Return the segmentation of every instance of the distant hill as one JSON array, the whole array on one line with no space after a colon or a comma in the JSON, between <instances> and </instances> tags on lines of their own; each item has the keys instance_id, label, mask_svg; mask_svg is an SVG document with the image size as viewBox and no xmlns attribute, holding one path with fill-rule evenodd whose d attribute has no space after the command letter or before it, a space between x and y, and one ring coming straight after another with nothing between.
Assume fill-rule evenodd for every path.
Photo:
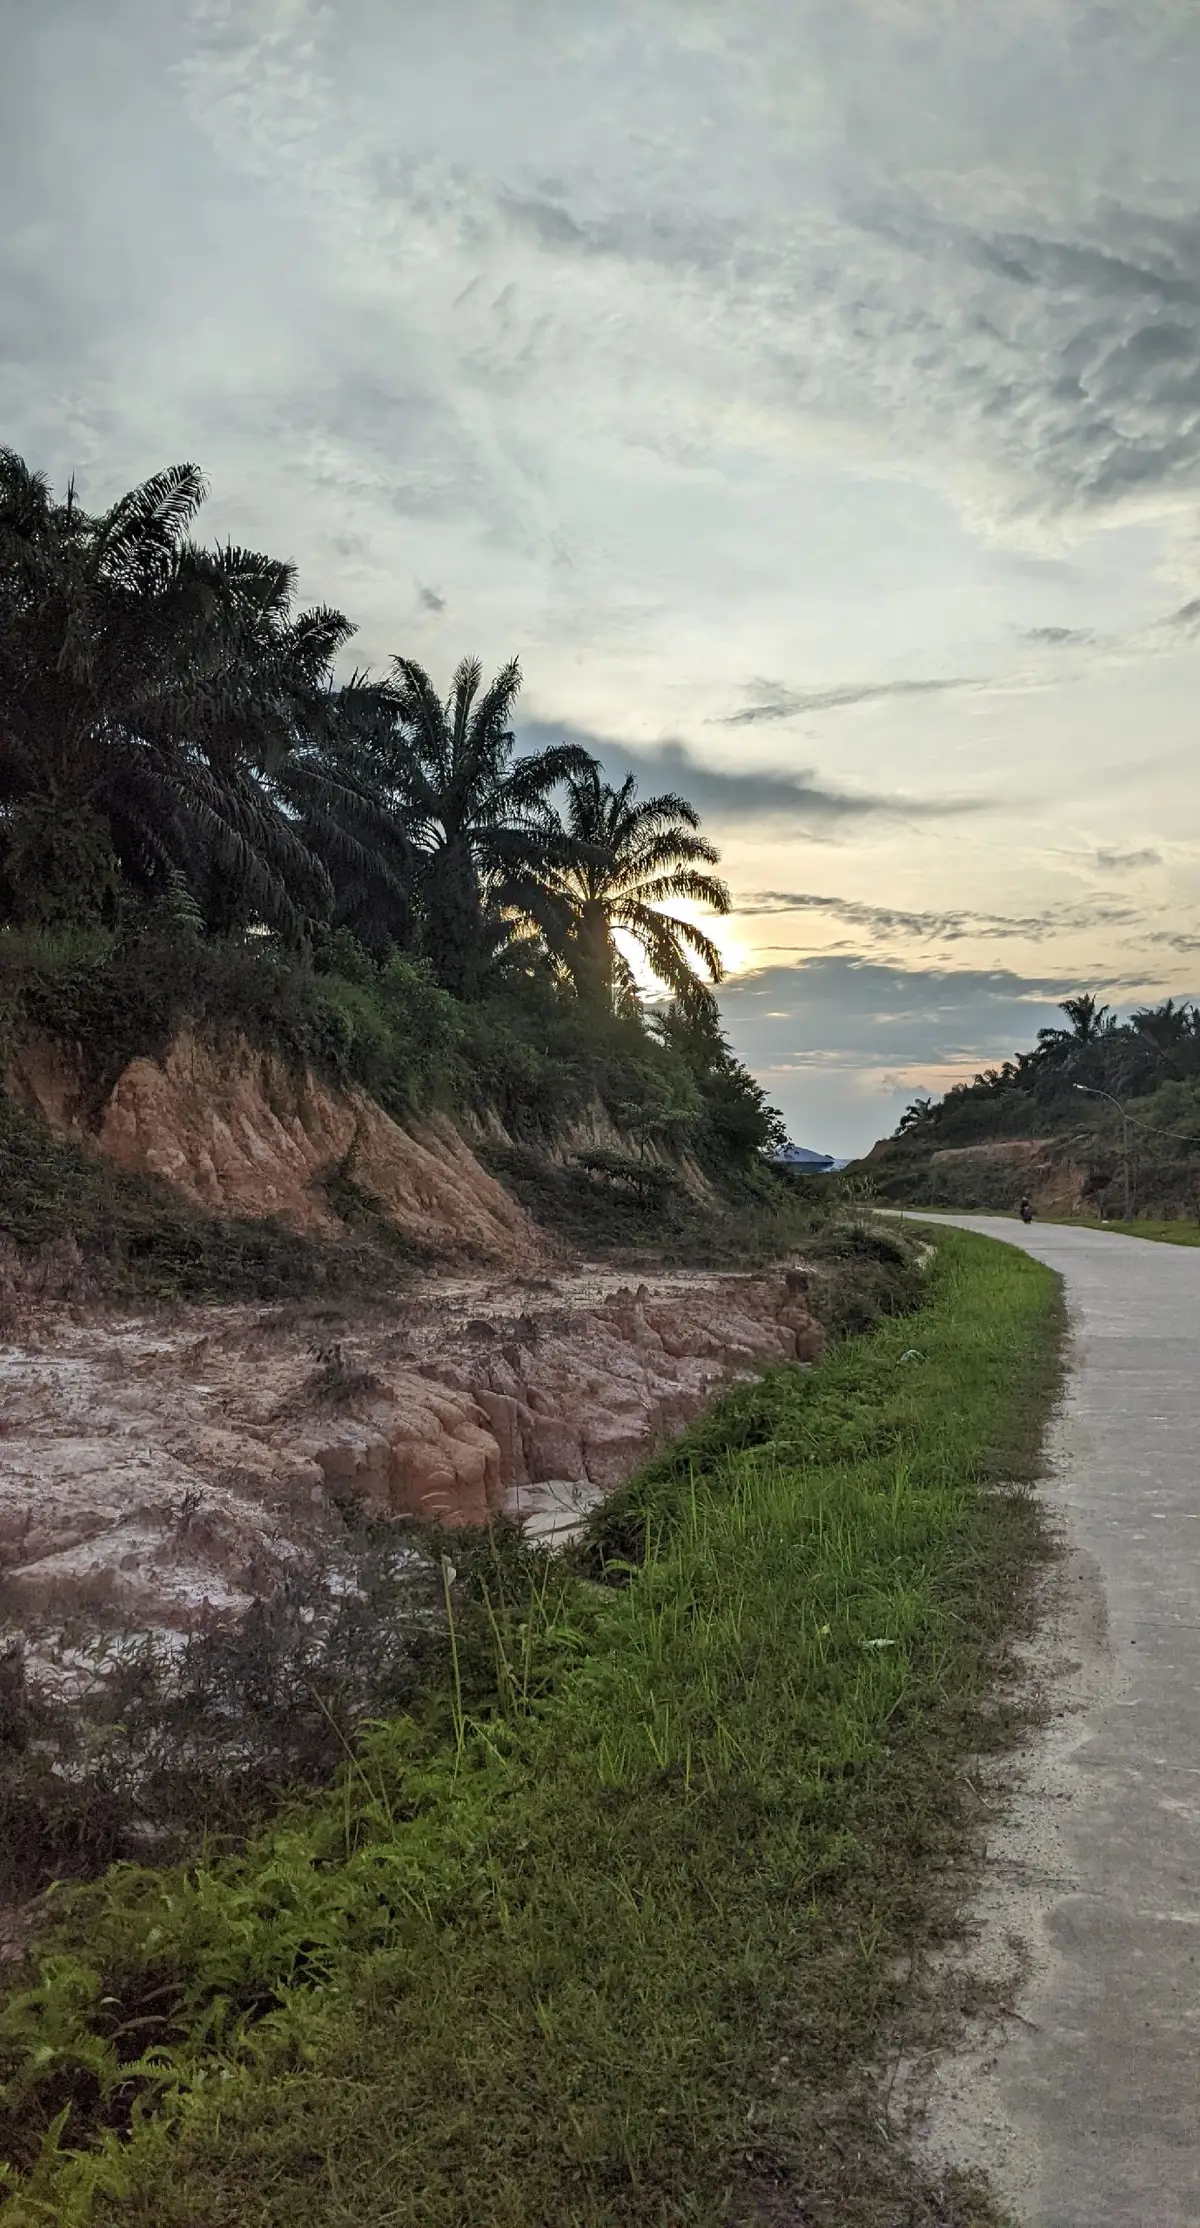
<instances>
[{"instance_id":1,"label":"distant hill","mask_svg":"<svg viewBox=\"0 0 1200 2228\"><path fill-rule=\"evenodd\" d=\"M1200 1008L1171 999L1120 1018L1088 993L1062 1002L1066 1026L1040 1030L1035 1046L938 1098L914 1099L892 1136L877 1143L855 1169L871 1176L881 1200L902 1204L1009 1210L1026 1194L1042 1212L1200 1216Z\"/></svg>"}]
</instances>

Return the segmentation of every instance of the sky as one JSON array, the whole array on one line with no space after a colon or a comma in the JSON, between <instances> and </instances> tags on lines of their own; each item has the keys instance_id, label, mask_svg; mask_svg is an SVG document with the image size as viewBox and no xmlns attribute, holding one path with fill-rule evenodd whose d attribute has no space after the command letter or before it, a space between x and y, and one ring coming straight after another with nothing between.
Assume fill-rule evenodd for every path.
<instances>
[{"instance_id":1,"label":"sky","mask_svg":"<svg viewBox=\"0 0 1200 2228\"><path fill-rule=\"evenodd\" d=\"M336 0L7 0L0 8L0 437L97 508L165 462L195 460L212 484L202 529L294 559L304 601L336 603L358 623L350 663L416 656L442 686L463 654L523 661L522 738L587 740L612 771L689 794L720 849L735 908L715 929L728 967L721 1003L732 1038L804 1143L846 1155L891 1129L903 1105L1027 1044L1063 996L1087 986L1121 1006L1200 987L1200 788L1195 773L1200 644L1200 12L1182 0Z\"/></svg>"}]
</instances>

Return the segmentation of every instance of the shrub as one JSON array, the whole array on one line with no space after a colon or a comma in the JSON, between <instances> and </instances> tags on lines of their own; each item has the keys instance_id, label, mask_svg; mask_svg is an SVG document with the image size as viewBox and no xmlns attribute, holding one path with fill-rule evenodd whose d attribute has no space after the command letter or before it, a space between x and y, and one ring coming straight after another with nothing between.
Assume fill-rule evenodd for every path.
<instances>
[{"instance_id":1,"label":"shrub","mask_svg":"<svg viewBox=\"0 0 1200 2228\"><path fill-rule=\"evenodd\" d=\"M178 1647L116 1626L76 1647L71 1632L62 1634L72 1666L72 1692L50 1685L18 1641L0 1654L0 1893L27 1896L54 1878L92 1878L118 1859L168 1860L206 1842L240 1837L299 1787L326 1785L342 1767L355 1731L377 1716L410 1708L429 1675L442 1664L442 1580L436 1556L411 1530L354 1521L338 1554L285 1578L234 1627L195 1631Z\"/></svg>"}]
</instances>

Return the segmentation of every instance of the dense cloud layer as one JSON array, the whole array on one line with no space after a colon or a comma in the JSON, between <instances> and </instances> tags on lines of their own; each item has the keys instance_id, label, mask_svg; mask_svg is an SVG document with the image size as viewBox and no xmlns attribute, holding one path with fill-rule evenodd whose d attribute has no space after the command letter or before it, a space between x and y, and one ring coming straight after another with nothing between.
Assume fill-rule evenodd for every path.
<instances>
[{"instance_id":1,"label":"dense cloud layer","mask_svg":"<svg viewBox=\"0 0 1200 2228\"><path fill-rule=\"evenodd\" d=\"M987 809L984 800L968 798L917 798L842 789L822 780L812 769L782 770L716 767L676 740L648 748L573 726L526 720L519 722L518 735L523 746L533 749L564 741L580 743L602 761L611 779L619 780L632 772L643 795L667 791L683 793L701 812L726 825L784 819L799 825L850 822L881 816L934 820Z\"/></svg>"},{"instance_id":2,"label":"dense cloud layer","mask_svg":"<svg viewBox=\"0 0 1200 2228\"><path fill-rule=\"evenodd\" d=\"M882 964L864 956L833 954L759 970L722 990L721 1002L726 1024L741 1056L765 1079L796 1135L813 1144L829 1134L840 1153L860 1152L892 1129L902 1109L924 1088L941 1089L1011 1055L1015 1046L1032 1044L1039 1027L1061 1023L1058 1001L1083 986L1073 977L1026 978L1005 969L908 969Z\"/></svg>"},{"instance_id":3,"label":"dense cloud layer","mask_svg":"<svg viewBox=\"0 0 1200 2228\"><path fill-rule=\"evenodd\" d=\"M580 416L619 397L635 434L705 453L715 430L705 413L806 411L902 428L905 447L992 469L1013 504L1090 506L1194 483L1200 464L1200 224L1194 120L1200 88L1200 21L1165 0L1113 10L1097 0L1018 5L758 0L735 13L656 0L554 6L458 0L400 25L386 0L207 0L166 14L143 0L63 0L9 27L3 170L6 206L27 210L0 250L9 317L7 397L30 409L22 374L51 371L51 405L73 401L97 434L96 394L134 328L155 354L184 314L207 362L206 331L241 325L252 374L242 405L260 412L270 391L284 438L307 435L306 472L393 471L394 498L414 516L460 503L467 472L482 508L502 503L506 468L473 398L543 392L548 377L575 376ZM264 311L303 348L267 362ZM409 344L391 360L370 346L363 318Z\"/></svg>"},{"instance_id":4,"label":"dense cloud layer","mask_svg":"<svg viewBox=\"0 0 1200 2228\"><path fill-rule=\"evenodd\" d=\"M790 965L760 968L723 991L722 1006L746 1056L777 1071L836 1060L869 1061L874 1068L984 1064L1009 1055L1016 1044L1031 1042L1038 1028L1057 1019L1057 1001L1075 988L1072 978L1025 978L1004 969L902 969L859 956L827 955Z\"/></svg>"}]
</instances>

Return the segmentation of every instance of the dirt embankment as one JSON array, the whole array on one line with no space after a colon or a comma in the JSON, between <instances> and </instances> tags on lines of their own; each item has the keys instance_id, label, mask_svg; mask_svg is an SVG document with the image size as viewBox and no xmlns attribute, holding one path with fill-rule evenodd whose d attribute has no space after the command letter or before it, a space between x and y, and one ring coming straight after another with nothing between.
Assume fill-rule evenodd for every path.
<instances>
[{"instance_id":1,"label":"dirt embankment","mask_svg":"<svg viewBox=\"0 0 1200 2228\"><path fill-rule=\"evenodd\" d=\"M280 1057L236 1037L217 1044L184 1029L161 1059L136 1058L127 1065L100 1108L90 1107L79 1067L62 1047L47 1040L25 1044L10 1055L6 1081L16 1096L43 1115L58 1134L91 1148L125 1172L165 1178L195 1205L224 1216L278 1218L294 1230L337 1238L345 1227L327 1188L348 1180L384 1221L420 1247L504 1263L518 1273L543 1263L547 1246L515 1199L485 1170L453 1124L440 1115L403 1128L361 1090L334 1088L309 1071L293 1072Z\"/></svg>"},{"instance_id":2,"label":"dirt embankment","mask_svg":"<svg viewBox=\"0 0 1200 2228\"><path fill-rule=\"evenodd\" d=\"M1082 1212L1090 1205L1089 1171L1074 1158L1068 1144L1053 1138L991 1140L967 1146L927 1150L907 1140L884 1140L874 1147L865 1164L878 1184L880 1198L899 1204L957 1207L967 1211L1010 1211L1027 1195L1041 1214L1060 1215Z\"/></svg>"},{"instance_id":3,"label":"dirt embankment","mask_svg":"<svg viewBox=\"0 0 1200 2228\"><path fill-rule=\"evenodd\" d=\"M504 1512L551 1532L627 1476L732 1381L777 1361L813 1361L823 1343L802 1275L659 1275L634 1289L568 1265L444 1117L404 1129L361 1091L335 1088L236 1037L220 1043L183 1031L161 1059L135 1058L99 1104L66 1051L45 1041L11 1054L7 1085L64 1135L128 1172L164 1178L195 1205L222 1216L277 1218L295 1230L337 1239L339 1183L410 1240L442 1256L492 1264L490 1274L423 1276L406 1299L362 1299L344 1320L331 1305L177 1307L167 1312L73 1305L69 1262L56 1290L46 1262L41 1298L25 1304L20 1262L5 1286L8 1343L0 1346L0 1584L18 1626L64 1615L94 1629L114 1614L146 1629L184 1629L207 1617L235 1618L295 1565L336 1553L347 1510L461 1527Z\"/></svg>"},{"instance_id":4,"label":"dirt embankment","mask_svg":"<svg viewBox=\"0 0 1200 2228\"><path fill-rule=\"evenodd\" d=\"M941 1172L970 1184L979 1180L986 1186L999 1182L1029 1199L1044 1213L1068 1213L1080 1211L1085 1173L1054 1141L1014 1139L958 1148L944 1148L932 1154L930 1164L935 1176Z\"/></svg>"},{"instance_id":5,"label":"dirt embankment","mask_svg":"<svg viewBox=\"0 0 1200 2228\"><path fill-rule=\"evenodd\" d=\"M558 1280L429 1282L411 1301L376 1309L337 1342L319 1312L289 1308L179 1309L167 1318L114 1312L78 1321L69 1309L36 1309L24 1338L0 1350L0 1572L11 1618L19 1624L72 1613L98 1623L112 1609L148 1628L184 1628L206 1615L237 1616L287 1568L336 1544L344 1506L462 1526L502 1512L549 1519L615 1485L731 1382L781 1360L814 1360L823 1336L806 1300L803 1272L747 1277L659 1276L635 1290L585 1272Z\"/></svg>"}]
</instances>

